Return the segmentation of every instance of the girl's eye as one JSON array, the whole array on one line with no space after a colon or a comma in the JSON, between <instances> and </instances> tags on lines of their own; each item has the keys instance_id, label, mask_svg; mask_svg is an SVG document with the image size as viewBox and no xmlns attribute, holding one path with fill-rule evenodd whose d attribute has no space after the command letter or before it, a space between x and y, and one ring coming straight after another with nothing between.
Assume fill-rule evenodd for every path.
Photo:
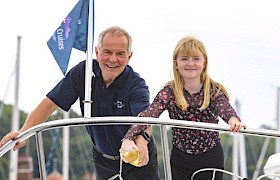
<instances>
[{"instance_id":1,"label":"girl's eye","mask_svg":"<svg viewBox=\"0 0 280 180\"><path fill-rule=\"evenodd\" d=\"M191 59L196 60L200 60L200 58L198 57L194 57Z\"/></svg>"}]
</instances>

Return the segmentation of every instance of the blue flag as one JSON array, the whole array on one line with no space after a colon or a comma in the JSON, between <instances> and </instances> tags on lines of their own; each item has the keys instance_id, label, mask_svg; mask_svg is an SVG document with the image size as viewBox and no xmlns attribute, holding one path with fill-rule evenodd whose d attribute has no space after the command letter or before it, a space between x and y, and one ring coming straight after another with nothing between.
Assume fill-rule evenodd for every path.
<instances>
[{"instance_id":1,"label":"blue flag","mask_svg":"<svg viewBox=\"0 0 280 180\"><path fill-rule=\"evenodd\" d=\"M55 59L63 74L66 74L72 49L73 48L86 52L87 48L88 23L89 5L89 0L79 0L78 2L54 33L47 43L47 44Z\"/></svg>"}]
</instances>

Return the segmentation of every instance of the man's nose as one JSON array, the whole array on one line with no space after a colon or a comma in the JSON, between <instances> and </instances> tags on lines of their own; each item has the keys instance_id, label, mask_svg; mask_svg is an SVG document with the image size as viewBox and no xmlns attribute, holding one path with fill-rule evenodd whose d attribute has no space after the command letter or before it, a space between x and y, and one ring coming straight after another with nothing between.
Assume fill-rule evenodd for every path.
<instances>
[{"instance_id":1,"label":"man's nose","mask_svg":"<svg viewBox=\"0 0 280 180\"><path fill-rule=\"evenodd\" d=\"M110 62L114 62L113 63L117 61L117 56L114 54L113 53L109 59Z\"/></svg>"}]
</instances>

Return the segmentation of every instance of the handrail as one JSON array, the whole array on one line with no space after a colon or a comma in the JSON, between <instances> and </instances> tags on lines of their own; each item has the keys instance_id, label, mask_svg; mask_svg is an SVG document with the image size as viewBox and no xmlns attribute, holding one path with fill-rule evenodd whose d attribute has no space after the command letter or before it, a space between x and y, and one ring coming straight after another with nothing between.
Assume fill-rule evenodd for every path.
<instances>
[{"instance_id":1,"label":"handrail","mask_svg":"<svg viewBox=\"0 0 280 180\"><path fill-rule=\"evenodd\" d=\"M68 126L98 125L126 124L128 125L133 124L144 124L157 125L161 127L161 136L166 143L167 141L165 133L166 126L180 127L192 129L199 129L232 133L229 129L229 126L210 123L196 122L180 120L172 119L154 118L142 117L120 116L109 116L107 117L102 117L80 118L74 118L50 121L37 125L20 134L16 140L10 141L3 146L0 150L0 157L8 151L12 149L17 142L25 140L34 135L36 136L37 143L38 156L39 162L42 163L44 158L41 146L42 140L40 136L42 131L45 131L50 129ZM243 129L238 132L243 134L275 138L280 137L280 131L269 130L253 129L248 128L244 130ZM41 164L40 171L41 179L45 180L46 176L44 164ZM166 156L164 164L165 166L165 172L170 172L169 157ZM163 149L163 153L169 153L166 147L162 147ZM170 173L164 175L167 176L167 179L171 179ZM167 146L169 144L164 143L163 146Z\"/></svg>"},{"instance_id":2,"label":"handrail","mask_svg":"<svg viewBox=\"0 0 280 180\"><path fill-rule=\"evenodd\" d=\"M233 173L222 169L214 168L206 168L202 169L195 171L191 177L191 180L194 180L195 175L201 172L208 171L213 171L212 180L216 180L215 179L216 172L219 172L227 174L238 178L239 179L244 180L248 180L247 178L239 176L239 175Z\"/></svg>"},{"instance_id":3,"label":"handrail","mask_svg":"<svg viewBox=\"0 0 280 180\"><path fill-rule=\"evenodd\" d=\"M107 124L105 125L118 124L141 124L160 125L164 125L180 127L192 129L200 129L233 133L229 130L229 126L210 123L196 122L180 120L171 119L155 118L139 117L121 116L109 116L107 117L103 117L81 118L74 118L57 120L45 122L35 126L20 134L17 139L9 142L4 145L0 150L0 157L8 151L18 142L26 139L32 136L37 132L46 130L56 128L67 126L73 126L94 125L102 125ZM270 130L254 129L248 128L244 130L243 129L236 133L251 135L275 138L280 137L280 131Z\"/></svg>"},{"instance_id":4,"label":"handrail","mask_svg":"<svg viewBox=\"0 0 280 180\"><path fill-rule=\"evenodd\" d=\"M266 174L264 175L259 176L256 180L261 180L263 178L270 178L270 180L272 176L274 180L280 179L280 174Z\"/></svg>"}]
</instances>

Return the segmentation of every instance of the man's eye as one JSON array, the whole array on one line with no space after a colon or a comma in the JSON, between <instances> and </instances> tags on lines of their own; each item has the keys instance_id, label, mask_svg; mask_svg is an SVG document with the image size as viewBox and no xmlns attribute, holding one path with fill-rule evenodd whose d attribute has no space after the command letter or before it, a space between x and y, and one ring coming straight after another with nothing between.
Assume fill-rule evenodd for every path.
<instances>
[{"instance_id":1,"label":"man's eye","mask_svg":"<svg viewBox=\"0 0 280 180\"><path fill-rule=\"evenodd\" d=\"M121 52L117 54L119 57L125 57L125 53L123 52Z\"/></svg>"}]
</instances>

